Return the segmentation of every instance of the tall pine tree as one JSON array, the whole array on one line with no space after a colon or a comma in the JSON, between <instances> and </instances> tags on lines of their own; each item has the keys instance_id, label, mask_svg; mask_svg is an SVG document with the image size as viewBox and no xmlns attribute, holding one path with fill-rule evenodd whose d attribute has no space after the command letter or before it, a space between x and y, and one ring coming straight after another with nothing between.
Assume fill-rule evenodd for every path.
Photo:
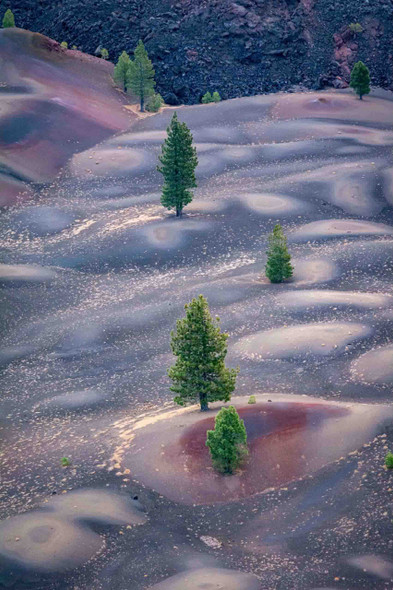
<instances>
[{"instance_id":1,"label":"tall pine tree","mask_svg":"<svg viewBox=\"0 0 393 590\"><path fill-rule=\"evenodd\" d=\"M9 9L7 9L5 13L3 18L2 23L3 28L8 28L15 27L15 21L13 12Z\"/></svg>"},{"instance_id":2,"label":"tall pine tree","mask_svg":"<svg viewBox=\"0 0 393 590\"><path fill-rule=\"evenodd\" d=\"M215 419L215 429L207 432L206 446L208 446L214 467L219 471L226 474L232 474L240 464L248 453L247 444L247 435L243 420L241 420L236 410L232 405L227 408L222 408L217 415Z\"/></svg>"},{"instance_id":3,"label":"tall pine tree","mask_svg":"<svg viewBox=\"0 0 393 590\"><path fill-rule=\"evenodd\" d=\"M174 401L180 405L199 401L202 411L208 410L208 402L221 400L228 401L235 387L238 370L228 369L225 365L225 359L227 352L227 334L220 331L219 318L213 319L210 314L207 300L201 295L185 306L186 316L182 319L177 320L176 330L171 332L171 346L173 353L177 358L175 364L168 370L168 374L172 381L171 389L176 395Z\"/></svg>"},{"instance_id":4,"label":"tall pine tree","mask_svg":"<svg viewBox=\"0 0 393 590\"><path fill-rule=\"evenodd\" d=\"M114 75L113 77L116 84L124 91L126 90L127 80L128 71L130 66L131 60L127 53L124 50L119 57L116 65L114 69Z\"/></svg>"},{"instance_id":5,"label":"tall pine tree","mask_svg":"<svg viewBox=\"0 0 393 590\"><path fill-rule=\"evenodd\" d=\"M286 279L290 278L293 274L293 267L290 261L291 257L288 251L286 238L281 227L278 223L274 228L273 233L269 235L268 242L269 244L267 252L266 275L272 283L279 283Z\"/></svg>"},{"instance_id":6,"label":"tall pine tree","mask_svg":"<svg viewBox=\"0 0 393 590\"><path fill-rule=\"evenodd\" d=\"M140 40L134 52L134 57L129 66L127 74L127 90L135 93L140 98L140 109L143 113L146 99L153 94L156 83L154 79L155 72L151 61L149 58L145 48L143 42Z\"/></svg>"},{"instance_id":7,"label":"tall pine tree","mask_svg":"<svg viewBox=\"0 0 393 590\"><path fill-rule=\"evenodd\" d=\"M180 123L175 112L167 131L168 134L162 148L162 154L158 157L162 165L156 169L164 175L164 182L161 200L162 205L168 209L175 209L177 217L181 216L184 206L191 202L193 195L190 189L197 187L195 176L195 169L198 163L196 152L196 148L192 146L193 137L189 129L185 123Z\"/></svg>"},{"instance_id":8,"label":"tall pine tree","mask_svg":"<svg viewBox=\"0 0 393 590\"><path fill-rule=\"evenodd\" d=\"M350 87L359 95L359 99L362 100L363 95L370 94L370 78L369 71L366 65L362 61L358 61L354 66L351 72L350 83Z\"/></svg>"}]
</instances>

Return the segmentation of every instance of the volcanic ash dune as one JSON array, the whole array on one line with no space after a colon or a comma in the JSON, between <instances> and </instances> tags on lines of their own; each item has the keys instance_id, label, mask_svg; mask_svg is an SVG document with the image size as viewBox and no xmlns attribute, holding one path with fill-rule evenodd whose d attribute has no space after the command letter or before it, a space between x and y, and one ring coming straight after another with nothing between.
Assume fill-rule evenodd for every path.
<instances>
[{"instance_id":1,"label":"volcanic ash dune","mask_svg":"<svg viewBox=\"0 0 393 590\"><path fill-rule=\"evenodd\" d=\"M326 356L340 354L347 345L372 334L372 327L357 323L341 322L330 322L326 323L318 323L302 324L259 332L241 339L235 346L236 353L254 360L274 358L283 359L288 359L299 356Z\"/></svg>"}]
</instances>

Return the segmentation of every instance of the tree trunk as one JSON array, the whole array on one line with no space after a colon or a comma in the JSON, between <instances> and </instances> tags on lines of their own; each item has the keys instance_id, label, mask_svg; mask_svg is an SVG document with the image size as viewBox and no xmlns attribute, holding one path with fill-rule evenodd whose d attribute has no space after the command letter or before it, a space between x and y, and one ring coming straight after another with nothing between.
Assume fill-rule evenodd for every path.
<instances>
[{"instance_id":1,"label":"tree trunk","mask_svg":"<svg viewBox=\"0 0 393 590\"><path fill-rule=\"evenodd\" d=\"M362 100L362 94L359 95L360 100Z\"/></svg>"},{"instance_id":2,"label":"tree trunk","mask_svg":"<svg viewBox=\"0 0 393 590\"><path fill-rule=\"evenodd\" d=\"M141 96L140 105L140 112L144 112L144 98L145 97Z\"/></svg>"},{"instance_id":3,"label":"tree trunk","mask_svg":"<svg viewBox=\"0 0 393 590\"><path fill-rule=\"evenodd\" d=\"M207 411L208 409L208 405L207 396L205 395L201 395L200 393L200 399L201 411Z\"/></svg>"},{"instance_id":4,"label":"tree trunk","mask_svg":"<svg viewBox=\"0 0 393 590\"><path fill-rule=\"evenodd\" d=\"M177 207L176 210L176 217L181 217L182 213L182 209Z\"/></svg>"}]
</instances>

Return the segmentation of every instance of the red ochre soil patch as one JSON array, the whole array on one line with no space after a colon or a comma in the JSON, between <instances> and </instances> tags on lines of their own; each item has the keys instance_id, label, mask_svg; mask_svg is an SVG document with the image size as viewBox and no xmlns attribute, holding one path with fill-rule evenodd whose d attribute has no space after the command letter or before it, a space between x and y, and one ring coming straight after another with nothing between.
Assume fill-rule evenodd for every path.
<instances>
[{"instance_id":1,"label":"red ochre soil patch","mask_svg":"<svg viewBox=\"0 0 393 590\"><path fill-rule=\"evenodd\" d=\"M326 420L347 415L348 409L321 405L261 403L238 409L239 416L244 420L247 432L249 452L248 460L234 477L222 476L213 472L209 451L205 444L207 431L214 428L214 416L208 417L189 427L178 442L169 447L165 453L165 458L170 461L178 461L185 457L185 467L188 472L199 480L192 492L193 497L198 501L226 501L250 496L270 487L275 487L306 474L315 460L315 447L310 446L312 435Z\"/></svg>"},{"instance_id":2,"label":"red ochre soil patch","mask_svg":"<svg viewBox=\"0 0 393 590\"><path fill-rule=\"evenodd\" d=\"M253 405L236 405L239 414L244 420L248 435L249 457L240 470L232 476L225 476L216 472L212 467L208 449L205 445L207 430L212 429L219 405L207 416L195 410L171 412L166 418L164 414L157 419L146 419L145 423L125 432L133 434L133 444L122 455L122 465L130 469L131 477L173 500L191 504L203 504L236 501L284 484L315 472L328 463L338 459L371 439L381 421L386 415L386 407L361 404L346 405L310 400L308 401L260 401Z\"/></svg>"}]
</instances>

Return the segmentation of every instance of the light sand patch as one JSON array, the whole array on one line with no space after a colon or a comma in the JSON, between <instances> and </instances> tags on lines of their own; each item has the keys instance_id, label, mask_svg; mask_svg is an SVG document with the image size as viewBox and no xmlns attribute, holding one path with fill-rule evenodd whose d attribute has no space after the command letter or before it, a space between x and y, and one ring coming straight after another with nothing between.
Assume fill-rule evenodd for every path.
<instances>
[{"instance_id":1,"label":"light sand patch","mask_svg":"<svg viewBox=\"0 0 393 590\"><path fill-rule=\"evenodd\" d=\"M59 571L76 567L86 562L104 546L104 542L98 534L75 524L45 513L36 511L13 517L0 523L0 555L25 567L45 571Z\"/></svg>"},{"instance_id":2,"label":"light sand patch","mask_svg":"<svg viewBox=\"0 0 393 590\"><path fill-rule=\"evenodd\" d=\"M99 150L95 148L93 150L89 150L75 155L72 159L69 167L72 174L81 178L88 178L92 176L107 176L131 173L135 171L141 171L148 168L150 159L149 155L144 150L132 148L116 149L112 149L108 148Z\"/></svg>"},{"instance_id":3,"label":"light sand patch","mask_svg":"<svg viewBox=\"0 0 393 590\"><path fill-rule=\"evenodd\" d=\"M392 581L393 577L393 562L384 557L373 554L369 554L351 558L346 561L351 565L362 572L367 572L386 580Z\"/></svg>"},{"instance_id":4,"label":"light sand patch","mask_svg":"<svg viewBox=\"0 0 393 590\"><path fill-rule=\"evenodd\" d=\"M293 198L283 195L279 195L259 193L247 193L239 196L240 202L244 203L252 210L258 213L269 216L282 216L292 214L301 213L309 209L309 206L298 199Z\"/></svg>"},{"instance_id":5,"label":"light sand patch","mask_svg":"<svg viewBox=\"0 0 393 590\"><path fill-rule=\"evenodd\" d=\"M56 276L56 272L54 270L37 265L26 265L20 264L14 265L0 264L0 281L5 282L45 282L53 280Z\"/></svg>"},{"instance_id":6,"label":"light sand patch","mask_svg":"<svg viewBox=\"0 0 393 590\"><path fill-rule=\"evenodd\" d=\"M146 521L146 517L132 502L129 498L106 490L96 489L83 489L66 494L51 498L47 505L47 507L55 510L57 514L63 516L68 520L69 518L77 520L90 520L106 524L112 524L125 525L130 524L135 525L144 524Z\"/></svg>"},{"instance_id":7,"label":"light sand patch","mask_svg":"<svg viewBox=\"0 0 393 590\"><path fill-rule=\"evenodd\" d=\"M367 235L393 235L393 228L385 224L372 222L348 219L331 219L327 220L322 220L309 223L302 226L290 234L289 239L296 242L308 241L346 236L347 237Z\"/></svg>"},{"instance_id":8,"label":"light sand patch","mask_svg":"<svg viewBox=\"0 0 393 590\"><path fill-rule=\"evenodd\" d=\"M184 240L186 234L190 232L197 232L207 230L210 226L211 223L187 219L177 220L170 219L161 223L148 226L148 227L142 230L143 234L147 238L149 245L155 247L159 247L164 249L173 248L180 245Z\"/></svg>"},{"instance_id":9,"label":"light sand patch","mask_svg":"<svg viewBox=\"0 0 393 590\"><path fill-rule=\"evenodd\" d=\"M376 186L376 179L374 174L365 172L349 175L345 175L339 178L333 183L331 197L330 199L331 203L340 207L346 212L350 214L366 216L370 216L378 214L384 206L383 202L378 202L373 196Z\"/></svg>"},{"instance_id":10,"label":"light sand patch","mask_svg":"<svg viewBox=\"0 0 393 590\"><path fill-rule=\"evenodd\" d=\"M279 294L275 297L279 304L289 309L300 310L304 310L317 307L328 307L332 308L346 306L368 309L376 309L381 308L391 303L393 298L391 296L377 293L365 293L353 291L317 290L301 290L294 292L292 291Z\"/></svg>"},{"instance_id":11,"label":"light sand patch","mask_svg":"<svg viewBox=\"0 0 393 590\"><path fill-rule=\"evenodd\" d=\"M170 577L163 581L151 587L151 590L260 590L261 586L259 581L254 575L234 570L215 568L201 568L180 573Z\"/></svg>"},{"instance_id":12,"label":"light sand patch","mask_svg":"<svg viewBox=\"0 0 393 590\"><path fill-rule=\"evenodd\" d=\"M364 354L354 361L351 366L351 374L353 380L372 384L384 384L388 385L393 384L393 345L389 345L375 350L370 351Z\"/></svg>"},{"instance_id":13,"label":"light sand patch","mask_svg":"<svg viewBox=\"0 0 393 590\"><path fill-rule=\"evenodd\" d=\"M36 236L52 235L60 232L68 227L73 223L75 218L72 214L55 207L43 206L36 206L34 207L27 207L15 215L12 221L16 226L19 231L27 230L31 235Z\"/></svg>"},{"instance_id":14,"label":"light sand patch","mask_svg":"<svg viewBox=\"0 0 393 590\"><path fill-rule=\"evenodd\" d=\"M294 286L301 286L310 284L323 283L330 281L337 277L339 273L339 270L336 264L330 260L323 258L297 259L293 258L294 272L293 278Z\"/></svg>"},{"instance_id":15,"label":"light sand patch","mask_svg":"<svg viewBox=\"0 0 393 590\"><path fill-rule=\"evenodd\" d=\"M347 345L368 336L372 333L371 327L356 323L328 322L330 323L311 323L279 328L260 332L240 339L234 348L238 354L252 360L256 360L274 358L283 359L302 356L328 356L340 354Z\"/></svg>"},{"instance_id":16,"label":"light sand patch","mask_svg":"<svg viewBox=\"0 0 393 590\"><path fill-rule=\"evenodd\" d=\"M86 389L88 390L75 391L55 396L52 398L48 398L39 403L39 407L47 408L75 410L80 408L91 407L103 401L107 397L107 393L92 389Z\"/></svg>"},{"instance_id":17,"label":"light sand patch","mask_svg":"<svg viewBox=\"0 0 393 590\"><path fill-rule=\"evenodd\" d=\"M187 205L187 212L200 212L198 211L209 213L213 213L218 211L222 211L226 207L226 203L221 200L215 198L211 200L205 199L194 199L191 203Z\"/></svg>"}]
</instances>

